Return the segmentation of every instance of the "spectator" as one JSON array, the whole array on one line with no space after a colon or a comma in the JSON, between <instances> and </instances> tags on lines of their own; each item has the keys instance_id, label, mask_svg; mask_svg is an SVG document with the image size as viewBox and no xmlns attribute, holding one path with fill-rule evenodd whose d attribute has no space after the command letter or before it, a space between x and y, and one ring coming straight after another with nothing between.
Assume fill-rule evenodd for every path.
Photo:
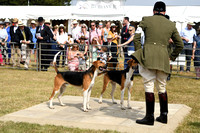
<instances>
[{"instance_id":1,"label":"spectator","mask_svg":"<svg viewBox=\"0 0 200 133\"><path fill-rule=\"evenodd\" d=\"M24 25L21 21L19 21L18 28L16 31L16 37L15 41L18 43L20 43L22 50L22 62L20 63L24 64L25 69L28 69L30 60L31 50L32 48L33 50L34 45L32 44L30 44L32 40L32 34L29 28Z\"/></svg>"},{"instance_id":2,"label":"spectator","mask_svg":"<svg viewBox=\"0 0 200 133\"><path fill-rule=\"evenodd\" d=\"M113 36L112 37L112 42L118 45L118 42L119 36L116 31L116 27L117 27L113 22L111 25L111 30L110 28L109 35Z\"/></svg>"},{"instance_id":3,"label":"spectator","mask_svg":"<svg viewBox=\"0 0 200 133\"><path fill-rule=\"evenodd\" d=\"M48 55L52 52L47 51L52 48L51 47L50 45L39 44L42 43L46 43L50 42L50 38L53 38L53 35L49 27L45 25L44 26L44 21L43 17L39 17L38 20L39 25L37 26L36 31L36 36L38 45L41 45L41 54L40 56L38 51L38 57L41 56L41 70L43 71L47 71L48 68L51 61L50 62L51 57L50 56L46 56Z\"/></svg>"},{"instance_id":4,"label":"spectator","mask_svg":"<svg viewBox=\"0 0 200 133\"><path fill-rule=\"evenodd\" d=\"M5 28L7 32L8 35L7 44L6 43L7 47L8 61L4 63L8 64L6 65L10 65L11 53L11 47L9 42L11 41L10 31L10 27L11 21L10 23L9 19L5 19L4 24L5 22Z\"/></svg>"},{"instance_id":5,"label":"spectator","mask_svg":"<svg viewBox=\"0 0 200 133\"><path fill-rule=\"evenodd\" d=\"M88 46L89 44L89 32L87 31L88 29L87 25L83 23L82 25L81 23L81 30L77 35L76 40L79 44L80 42L79 38L84 37L86 39L85 42Z\"/></svg>"},{"instance_id":6,"label":"spectator","mask_svg":"<svg viewBox=\"0 0 200 133\"><path fill-rule=\"evenodd\" d=\"M104 42L102 43L107 42L107 37L110 30L110 21L107 21L106 24L105 28L102 30L103 41Z\"/></svg>"},{"instance_id":7,"label":"spectator","mask_svg":"<svg viewBox=\"0 0 200 133\"><path fill-rule=\"evenodd\" d=\"M135 29L133 26L129 26L129 27L128 31L130 35L126 42L125 42L122 44L118 45L118 47L122 47L123 46L127 48L123 50L127 50L128 51L124 51L124 59L125 57L124 62L124 69L126 69L128 65L127 62L130 58L131 60L131 54L135 52L134 44L133 39L134 39Z\"/></svg>"},{"instance_id":8,"label":"spectator","mask_svg":"<svg viewBox=\"0 0 200 133\"><path fill-rule=\"evenodd\" d=\"M32 34L32 41L34 44L34 48L33 46L34 50L34 53L33 51L34 55L34 59L36 63L37 54L36 56L37 52L37 51L36 47L37 49L36 44L37 41L36 36L36 23L34 19L33 21L32 19L31 24L30 30Z\"/></svg>"},{"instance_id":9,"label":"spectator","mask_svg":"<svg viewBox=\"0 0 200 133\"><path fill-rule=\"evenodd\" d=\"M0 57L1 59L0 58L1 62L0 60L1 65L5 65L7 52L6 42L8 38L8 35L6 29L4 29L4 22L0 21L0 45L1 49L0 47L0 53L2 57ZM3 59L3 63L2 61Z\"/></svg>"},{"instance_id":10,"label":"spectator","mask_svg":"<svg viewBox=\"0 0 200 133\"><path fill-rule=\"evenodd\" d=\"M200 79L200 33L197 34L199 35L195 36L194 40L195 42L194 43L192 55L192 59L194 60L194 64L196 73L196 79Z\"/></svg>"},{"instance_id":11,"label":"spectator","mask_svg":"<svg viewBox=\"0 0 200 133\"><path fill-rule=\"evenodd\" d=\"M57 37L57 41L59 50L61 51L62 57L62 64L63 68L65 64L65 59L66 57L65 52L66 54L65 49L65 44L67 43L68 39L68 35L65 31L65 26L62 24L59 25L58 33L59 33ZM59 59L60 61L60 58Z\"/></svg>"},{"instance_id":12,"label":"spectator","mask_svg":"<svg viewBox=\"0 0 200 133\"><path fill-rule=\"evenodd\" d=\"M59 47L58 49L57 43L58 29L58 27L60 26L57 25L53 26L52 32L53 34L53 38L50 38L50 43L52 43L51 48L51 55L52 55L51 59L53 59L55 54L58 52L59 52ZM57 62L57 67L59 64L59 56L58 55L56 60Z\"/></svg>"},{"instance_id":13,"label":"spectator","mask_svg":"<svg viewBox=\"0 0 200 133\"><path fill-rule=\"evenodd\" d=\"M92 44L92 40L93 38L97 38L98 42L100 43L101 34L99 34L97 29L96 26L95 22L91 22L91 29L89 33L89 38L90 44Z\"/></svg>"},{"instance_id":14,"label":"spectator","mask_svg":"<svg viewBox=\"0 0 200 133\"><path fill-rule=\"evenodd\" d=\"M102 48L98 45L100 45L98 41L98 38L96 37L95 36L92 40L90 47L91 51L90 57L92 57L92 62L96 61L97 59L98 51Z\"/></svg>"},{"instance_id":15,"label":"spectator","mask_svg":"<svg viewBox=\"0 0 200 133\"><path fill-rule=\"evenodd\" d=\"M103 62L105 65L109 59L108 56L107 52L108 50L109 49L105 46L102 46L102 47L99 53L97 60L99 60Z\"/></svg>"},{"instance_id":16,"label":"spectator","mask_svg":"<svg viewBox=\"0 0 200 133\"><path fill-rule=\"evenodd\" d=\"M122 44L127 41L130 35L128 31L130 25L129 21L129 17L124 17L123 21L123 25L121 33L121 44Z\"/></svg>"},{"instance_id":17,"label":"spectator","mask_svg":"<svg viewBox=\"0 0 200 133\"><path fill-rule=\"evenodd\" d=\"M109 62L107 63L109 68L111 69L109 70L115 70L118 63L117 56L118 58L117 49L117 44L113 42L112 41L113 37L110 35L108 35L107 40L107 42L104 42L103 46L109 47L108 48L107 52L108 51Z\"/></svg>"},{"instance_id":18,"label":"spectator","mask_svg":"<svg viewBox=\"0 0 200 133\"><path fill-rule=\"evenodd\" d=\"M79 25L78 24L77 20L73 20L72 25L73 25L72 30L72 37L75 43L78 43L76 39L77 39L77 35L80 33L81 29Z\"/></svg>"},{"instance_id":19,"label":"spectator","mask_svg":"<svg viewBox=\"0 0 200 133\"><path fill-rule=\"evenodd\" d=\"M77 71L79 66L79 55L81 54L79 50L79 48L77 44L75 44L71 47L73 48L69 51L68 56L68 66L70 71Z\"/></svg>"},{"instance_id":20,"label":"spectator","mask_svg":"<svg viewBox=\"0 0 200 133\"><path fill-rule=\"evenodd\" d=\"M98 33L100 36L100 44L104 43L103 42L103 34L102 36L103 28L103 23L101 22L99 22L99 25L97 31L98 29Z\"/></svg>"},{"instance_id":21,"label":"spectator","mask_svg":"<svg viewBox=\"0 0 200 133\"><path fill-rule=\"evenodd\" d=\"M13 44L15 43L11 44L11 58L13 67L17 66L20 67L21 50L19 49L21 49L21 45L19 43L17 44ZM16 18L14 18L12 22L13 22L13 26L10 27L10 30L11 42L15 42L16 32L16 31L18 27L18 19ZM15 54L17 54L17 65L16 63Z\"/></svg>"},{"instance_id":22,"label":"spectator","mask_svg":"<svg viewBox=\"0 0 200 133\"><path fill-rule=\"evenodd\" d=\"M68 34L68 42L69 44L73 44L74 42L74 41L71 34Z\"/></svg>"},{"instance_id":23,"label":"spectator","mask_svg":"<svg viewBox=\"0 0 200 133\"><path fill-rule=\"evenodd\" d=\"M196 31L192 26L196 25L195 24L191 22L188 22L187 25L187 27L183 29L180 35L182 39L184 44L184 48L181 53L181 54L185 54L187 63L186 71L189 72L190 70L191 60L192 52L192 48L194 41L194 36L196 36ZM184 71L184 69L182 65L180 67L180 71Z\"/></svg>"},{"instance_id":24,"label":"spectator","mask_svg":"<svg viewBox=\"0 0 200 133\"><path fill-rule=\"evenodd\" d=\"M79 50L83 55L83 57L81 58L79 58L79 70L86 70L86 64L87 54L88 46L85 42L85 40L88 40L84 37L86 36L82 36L78 39L80 40Z\"/></svg>"}]
</instances>

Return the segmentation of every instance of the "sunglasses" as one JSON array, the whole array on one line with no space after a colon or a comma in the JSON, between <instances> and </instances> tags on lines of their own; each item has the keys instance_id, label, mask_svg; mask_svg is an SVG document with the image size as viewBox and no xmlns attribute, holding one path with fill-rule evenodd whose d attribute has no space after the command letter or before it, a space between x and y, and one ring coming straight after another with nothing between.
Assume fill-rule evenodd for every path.
<instances>
[{"instance_id":1,"label":"sunglasses","mask_svg":"<svg viewBox=\"0 0 200 133\"><path fill-rule=\"evenodd\" d=\"M90 26L94 26L96 25L92 25Z\"/></svg>"},{"instance_id":2,"label":"sunglasses","mask_svg":"<svg viewBox=\"0 0 200 133\"><path fill-rule=\"evenodd\" d=\"M85 28L87 27L83 27L81 28Z\"/></svg>"},{"instance_id":3,"label":"sunglasses","mask_svg":"<svg viewBox=\"0 0 200 133\"><path fill-rule=\"evenodd\" d=\"M129 30L127 31L131 31L133 30Z\"/></svg>"}]
</instances>

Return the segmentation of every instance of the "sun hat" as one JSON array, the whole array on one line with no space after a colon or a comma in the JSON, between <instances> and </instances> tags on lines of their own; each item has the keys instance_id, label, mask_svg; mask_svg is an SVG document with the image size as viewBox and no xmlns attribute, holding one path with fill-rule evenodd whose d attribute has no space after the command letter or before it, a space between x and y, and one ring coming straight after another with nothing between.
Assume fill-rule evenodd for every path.
<instances>
[{"instance_id":1,"label":"sun hat","mask_svg":"<svg viewBox=\"0 0 200 133\"><path fill-rule=\"evenodd\" d=\"M117 27L114 22L113 24L112 22L111 27Z\"/></svg>"},{"instance_id":2,"label":"sun hat","mask_svg":"<svg viewBox=\"0 0 200 133\"><path fill-rule=\"evenodd\" d=\"M4 22L2 21L0 21L0 25L4 25Z\"/></svg>"},{"instance_id":3,"label":"sun hat","mask_svg":"<svg viewBox=\"0 0 200 133\"><path fill-rule=\"evenodd\" d=\"M32 19L31 24L36 24L35 20L33 20Z\"/></svg>"},{"instance_id":4,"label":"sun hat","mask_svg":"<svg viewBox=\"0 0 200 133\"><path fill-rule=\"evenodd\" d=\"M17 18L16 18L14 18L12 22L14 23L19 21L18 20Z\"/></svg>"},{"instance_id":5,"label":"sun hat","mask_svg":"<svg viewBox=\"0 0 200 133\"><path fill-rule=\"evenodd\" d=\"M196 24L192 22L188 22L187 24L193 26Z\"/></svg>"},{"instance_id":6,"label":"sun hat","mask_svg":"<svg viewBox=\"0 0 200 133\"><path fill-rule=\"evenodd\" d=\"M82 26L80 27L84 27L85 25L86 29L87 30L88 30L88 26L84 23L80 25Z\"/></svg>"},{"instance_id":7,"label":"sun hat","mask_svg":"<svg viewBox=\"0 0 200 133\"><path fill-rule=\"evenodd\" d=\"M51 24L50 20L48 19L46 19L44 23L47 24Z\"/></svg>"},{"instance_id":8,"label":"sun hat","mask_svg":"<svg viewBox=\"0 0 200 133\"><path fill-rule=\"evenodd\" d=\"M21 21L19 21L18 24L18 26L25 26L23 22Z\"/></svg>"},{"instance_id":9,"label":"sun hat","mask_svg":"<svg viewBox=\"0 0 200 133\"><path fill-rule=\"evenodd\" d=\"M5 23L12 23L9 21L10 20L6 18L4 22Z\"/></svg>"},{"instance_id":10,"label":"sun hat","mask_svg":"<svg viewBox=\"0 0 200 133\"><path fill-rule=\"evenodd\" d=\"M112 39L113 38L112 35L109 34L107 37L107 39Z\"/></svg>"},{"instance_id":11,"label":"sun hat","mask_svg":"<svg viewBox=\"0 0 200 133\"><path fill-rule=\"evenodd\" d=\"M73 20L72 23L73 24L78 24L77 20Z\"/></svg>"}]
</instances>

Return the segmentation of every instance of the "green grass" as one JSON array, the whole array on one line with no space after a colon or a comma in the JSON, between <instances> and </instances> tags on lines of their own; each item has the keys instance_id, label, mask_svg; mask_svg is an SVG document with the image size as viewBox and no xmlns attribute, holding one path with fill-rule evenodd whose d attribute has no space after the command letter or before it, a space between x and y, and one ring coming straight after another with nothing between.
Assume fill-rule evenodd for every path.
<instances>
[{"instance_id":1,"label":"green grass","mask_svg":"<svg viewBox=\"0 0 200 133\"><path fill-rule=\"evenodd\" d=\"M43 102L48 101L52 91L53 87L53 81L56 74L54 71L48 72L43 72L29 71L9 69L0 69L1 76L0 85L0 116L13 112L24 109ZM167 88L169 99L169 103L185 104L192 108L191 112L184 120L179 126L175 131L179 133L186 132L200 132L200 105L199 101L200 91L200 81L193 79L173 77L168 83ZM60 126L43 125L24 123L4 122L0 121L0 132L10 133L17 132L65 132L73 132L77 133L82 132L97 132L102 133L113 132L115 131L95 130L88 130L76 128L72 128ZM135 76L133 89L132 96L132 100L139 101L144 101L144 91L142 82L142 78L139 76ZM99 97L101 92L102 86L102 76L96 78L95 84L92 90L92 97ZM69 86L67 90L64 95L82 96L82 92L80 89ZM109 86L104 94L104 98L110 98L111 86ZM120 100L120 90L118 85L115 94L115 98ZM127 98L127 90L125 96L125 101ZM158 98L156 94L156 101L158 102ZM154 92L156 93L156 88Z\"/></svg>"}]
</instances>

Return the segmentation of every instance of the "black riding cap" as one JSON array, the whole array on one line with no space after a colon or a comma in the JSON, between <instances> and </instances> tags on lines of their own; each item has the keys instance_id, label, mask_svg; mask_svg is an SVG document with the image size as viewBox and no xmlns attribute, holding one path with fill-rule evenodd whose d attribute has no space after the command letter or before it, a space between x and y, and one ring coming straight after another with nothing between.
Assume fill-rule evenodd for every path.
<instances>
[{"instance_id":1,"label":"black riding cap","mask_svg":"<svg viewBox=\"0 0 200 133\"><path fill-rule=\"evenodd\" d=\"M166 6L164 2L160 1L159 1L155 3L153 10L156 11L161 12L165 12L166 10Z\"/></svg>"}]
</instances>

